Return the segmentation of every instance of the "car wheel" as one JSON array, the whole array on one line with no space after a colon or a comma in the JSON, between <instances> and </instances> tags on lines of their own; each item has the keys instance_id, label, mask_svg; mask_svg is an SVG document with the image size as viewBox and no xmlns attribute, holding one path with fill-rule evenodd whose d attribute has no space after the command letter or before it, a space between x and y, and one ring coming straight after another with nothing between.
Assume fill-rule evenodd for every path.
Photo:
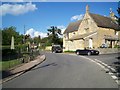
<instances>
[{"instance_id":1,"label":"car wheel","mask_svg":"<svg viewBox=\"0 0 120 90\"><path fill-rule=\"evenodd\" d=\"M91 52L88 52L87 55L90 56L91 54Z\"/></svg>"},{"instance_id":2,"label":"car wheel","mask_svg":"<svg viewBox=\"0 0 120 90\"><path fill-rule=\"evenodd\" d=\"M51 52L54 53L55 53L55 51Z\"/></svg>"},{"instance_id":3,"label":"car wheel","mask_svg":"<svg viewBox=\"0 0 120 90\"><path fill-rule=\"evenodd\" d=\"M78 50L76 53L78 56L80 54Z\"/></svg>"}]
</instances>

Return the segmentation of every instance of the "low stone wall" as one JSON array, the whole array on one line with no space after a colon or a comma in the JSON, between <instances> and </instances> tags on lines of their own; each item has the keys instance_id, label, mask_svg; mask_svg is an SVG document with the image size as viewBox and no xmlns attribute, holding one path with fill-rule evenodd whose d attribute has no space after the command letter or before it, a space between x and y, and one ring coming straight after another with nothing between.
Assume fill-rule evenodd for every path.
<instances>
[{"instance_id":1,"label":"low stone wall","mask_svg":"<svg viewBox=\"0 0 120 90\"><path fill-rule=\"evenodd\" d=\"M45 49L45 50L50 51L51 51L52 46L47 46Z\"/></svg>"},{"instance_id":2,"label":"low stone wall","mask_svg":"<svg viewBox=\"0 0 120 90\"><path fill-rule=\"evenodd\" d=\"M98 48L100 49L96 49L101 53L99 54L105 54L116 53L120 53L120 47L119 49L117 48Z\"/></svg>"}]
</instances>

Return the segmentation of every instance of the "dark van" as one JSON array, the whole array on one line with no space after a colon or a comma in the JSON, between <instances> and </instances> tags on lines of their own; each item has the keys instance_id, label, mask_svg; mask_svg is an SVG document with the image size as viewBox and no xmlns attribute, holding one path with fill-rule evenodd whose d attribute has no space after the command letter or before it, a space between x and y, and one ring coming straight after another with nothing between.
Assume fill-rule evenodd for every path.
<instances>
[{"instance_id":1,"label":"dark van","mask_svg":"<svg viewBox=\"0 0 120 90\"><path fill-rule=\"evenodd\" d=\"M51 50L53 54L54 53L62 53L62 49L60 45L53 45Z\"/></svg>"}]
</instances>

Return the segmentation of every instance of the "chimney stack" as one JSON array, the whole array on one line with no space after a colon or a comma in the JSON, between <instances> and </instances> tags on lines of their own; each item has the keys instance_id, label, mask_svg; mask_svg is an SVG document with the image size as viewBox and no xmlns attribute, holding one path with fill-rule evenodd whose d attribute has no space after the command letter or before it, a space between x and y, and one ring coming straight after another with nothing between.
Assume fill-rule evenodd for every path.
<instances>
[{"instance_id":1,"label":"chimney stack","mask_svg":"<svg viewBox=\"0 0 120 90\"><path fill-rule=\"evenodd\" d=\"M90 6L86 5L86 13L89 13L89 7Z\"/></svg>"},{"instance_id":2,"label":"chimney stack","mask_svg":"<svg viewBox=\"0 0 120 90\"><path fill-rule=\"evenodd\" d=\"M113 13L112 8L110 8L110 18L114 20L115 22L117 19L115 16L114 11Z\"/></svg>"}]
</instances>

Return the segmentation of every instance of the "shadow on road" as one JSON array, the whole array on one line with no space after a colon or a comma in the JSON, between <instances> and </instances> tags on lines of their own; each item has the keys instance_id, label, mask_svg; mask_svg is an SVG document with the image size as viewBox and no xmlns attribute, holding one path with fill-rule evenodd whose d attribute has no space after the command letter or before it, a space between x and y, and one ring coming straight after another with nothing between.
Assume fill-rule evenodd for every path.
<instances>
[{"instance_id":1,"label":"shadow on road","mask_svg":"<svg viewBox=\"0 0 120 90\"><path fill-rule=\"evenodd\" d=\"M31 70L36 70L37 69L46 67L51 66L57 66L59 64L53 63L49 63L51 64L47 64L33 69Z\"/></svg>"},{"instance_id":2,"label":"shadow on road","mask_svg":"<svg viewBox=\"0 0 120 90\"><path fill-rule=\"evenodd\" d=\"M11 72L6 70L7 71L2 71L2 79L6 78L7 77L12 75L12 73Z\"/></svg>"}]
</instances>

